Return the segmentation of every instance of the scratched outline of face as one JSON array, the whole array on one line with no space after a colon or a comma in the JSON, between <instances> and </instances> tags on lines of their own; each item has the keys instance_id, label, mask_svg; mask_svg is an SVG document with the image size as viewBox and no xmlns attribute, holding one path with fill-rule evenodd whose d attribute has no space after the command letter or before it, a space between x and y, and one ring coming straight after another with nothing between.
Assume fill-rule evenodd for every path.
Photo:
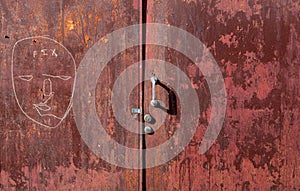
<instances>
[{"instance_id":1,"label":"scratched outline of face","mask_svg":"<svg viewBox=\"0 0 300 191\"><path fill-rule=\"evenodd\" d=\"M66 118L72 106L72 102L76 80L76 65L75 60L69 50L64 46L55 40L45 36L34 36L19 40L13 45L12 56L11 73L14 96L19 107L26 117L38 124L48 128L54 128L60 125L62 121Z\"/></svg>"}]
</instances>

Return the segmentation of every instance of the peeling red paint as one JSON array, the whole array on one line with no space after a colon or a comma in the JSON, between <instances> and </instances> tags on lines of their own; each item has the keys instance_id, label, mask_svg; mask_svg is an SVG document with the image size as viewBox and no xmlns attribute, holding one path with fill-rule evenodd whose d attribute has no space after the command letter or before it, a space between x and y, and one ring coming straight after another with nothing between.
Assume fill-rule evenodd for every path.
<instances>
[{"instance_id":1,"label":"peeling red paint","mask_svg":"<svg viewBox=\"0 0 300 191\"><path fill-rule=\"evenodd\" d=\"M0 24L0 77L0 109L0 190L142 190L143 186L148 190L168 190L172 191L201 190L300 190L299 144L300 70L299 66L300 34L299 2L291 0L272 0L261 1L257 0L191 1L176 0L166 1L148 1L147 21L163 23L178 27L192 33L204 43L215 58L223 74L227 92L227 106L226 117L223 128L217 140L208 152L203 155L197 153L209 120L211 111L210 93L204 77L194 64L183 55L173 50L153 45L147 46L147 59L153 58L165 60L177 66L186 73L198 95L201 112L197 132L189 145L182 153L166 164L146 170L146 184L142 185L141 171L120 168L109 164L93 154L80 138L71 112L63 122L60 127L52 130L46 129L28 120L20 111L13 96L10 73L11 51L16 41L29 36L48 35L63 44L75 58L77 67L88 49L99 40L106 42L105 35L117 29L140 22L141 2L137 0L131 1L33 1L25 2L4 0L0 2L1 11ZM98 81L96 100L97 111L101 122L106 124L107 132L117 141L126 146L139 148L139 137L126 131L115 120L110 101L111 89L118 75L126 68L139 60L139 46L125 51L114 58L104 70L104 74ZM177 102L176 111L168 115L166 121L156 133L146 137L147 148L161 144L172 136L180 124L180 101L174 96L170 98L165 88L157 88L159 98L167 104L170 99ZM148 104L151 98L151 82L145 82L145 109L148 110ZM131 104L139 107L140 89L137 87L130 96ZM163 66L154 70L157 74L176 75L171 71L167 71ZM128 80L131 76L137 74L128 74Z\"/></svg>"},{"instance_id":2,"label":"peeling red paint","mask_svg":"<svg viewBox=\"0 0 300 191\"><path fill-rule=\"evenodd\" d=\"M52 129L47 129L32 122L23 115L15 101L13 95L10 70L12 49L15 42L20 39L32 36L46 35L56 40L65 46L73 55L78 66L89 47L100 39L104 41L103 36L117 29L139 22L139 10L134 7L134 2L108 1L95 1L91 2L79 1L39 1L21 2L1 1L0 34L0 59L1 63L0 67L1 79L0 85L1 91L0 95L1 99L0 105L1 109L0 120L0 190L139 190L141 186L139 180L139 171L122 169L112 165L95 156L88 148L80 137L71 111L59 127ZM120 130L115 126L113 117L99 112L99 115L113 125L111 129L112 134L123 144L134 147L138 147L138 137L115 132ZM138 61L138 48L127 51L127 56L120 55L115 58L117 63L126 67L129 61L134 62ZM115 80L114 76L120 72L113 61L109 73L112 77L106 76L105 81ZM105 102L110 90L106 88L96 97Z\"/></svg>"},{"instance_id":3,"label":"peeling red paint","mask_svg":"<svg viewBox=\"0 0 300 191\"><path fill-rule=\"evenodd\" d=\"M190 78L194 87L198 92L203 113L200 117L198 130L189 147L177 157L165 165L152 169L147 175L154 178L147 185L147 190L300 190L299 163L299 150L298 146L299 126L299 65L295 64L299 61L299 28L294 27L299 25L299 4L294 1L257 1L253 0L233 1L172 1L167 3L159 1L148 2L154 7L149 10L150 20L176 26L190 32L199 38L211 51L218 63L222 71L228 94L228 102L225 123L216 143L205 155L198 155L197 149L207 125L210 111L209 92L200 72L183 55L157 47L151 47L149 52L159 51L164 53L161 59L165 59L183 69ZM172 124L161 127L168 129Z\"/></svg>"}]
</instances>

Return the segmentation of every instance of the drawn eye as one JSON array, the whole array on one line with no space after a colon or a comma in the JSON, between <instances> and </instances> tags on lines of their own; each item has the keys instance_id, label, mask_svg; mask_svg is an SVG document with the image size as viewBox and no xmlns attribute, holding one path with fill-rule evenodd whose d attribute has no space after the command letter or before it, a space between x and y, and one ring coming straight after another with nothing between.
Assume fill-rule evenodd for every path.
<instances>
[{"instance_id":1,"label":"drawn eye","mask_svg":"<svg viewBox=\"0 0 300 191\"><path fill-rule=\"evenodd\" d=\"M70 76L59 76L57 77L63 80L68 80L72 77Z\"/></svg>"},{"instance_id":2,"label":"drawn eye","mask_svg":"<svg viewBox=\"0 0 300 191\"><path fill-rule=\"evenodd\" d=\"M20 78L22 80L27 81L31 81L33 79L33 75L21 75L17 77Z\"/></svg>"}]
</instances>

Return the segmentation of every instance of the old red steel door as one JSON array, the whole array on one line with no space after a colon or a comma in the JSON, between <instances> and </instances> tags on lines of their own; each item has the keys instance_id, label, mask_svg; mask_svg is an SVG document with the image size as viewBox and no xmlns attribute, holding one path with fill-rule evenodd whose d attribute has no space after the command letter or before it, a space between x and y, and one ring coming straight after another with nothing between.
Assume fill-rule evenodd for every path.
<instances>
[{"instance_id":1,"label":"old red steel door","mask_svg":"<svg viewBox=\"0 0 300 191\"><path fill-rule=\"evenodd\" d=\"M165 112L154 110L150 103L153 99L151 89L151 82L145 82L145 111L153 115L155 122L147 125L156 129L155 133L146 136L145 148L153 148L169 141L182 126L189 133L191 126L186 126L181 124L194 120L193 113L197 111L192 106L190 111L182 108L191 102L199 103L199 111L197 129L188 146L183 149L181 153L171 160L159 166L147 169L146 174L146 189L151 191L164 190L180 191L221 190L235 190L239 191L258 190L300 190L299 149L299 69L300 22L299 13L300 8L299 1L280 1L233 0L183 1L179 0L161 1L148 0L147 22L164 24L168 26L174 26L190 33L199 39L205 47L200 51L203 55L197 58L189 57L189 53L193 52L195 47L190 41L188 35L170 35L170 31L151 26L147 35L147 41L152 44L147 45L147 59L159 59L165 62L154 60L157 64L145 63L145 75L153 72L160 81L156 86L155 98L165 103ZM212 100L213 94L222 99L222 83L217 87L211 88L212 80L224 82L226 89L226 115L220 132L216 128L218 124L213 125L214 130L210 130L211 118L217 113L223 112L222 104L213 110L214 105L218 105L217 100ZM198 97L197 101L190 94L190 100L181 100L180 92L191 90L187 83L179 82L185 77L181 72L185 73ZM207 138L213 141L217 133L217 138L210 148L202 155L199 148L203 142L207 142ZM169 151L155 153L153 160L160 161L173 153ZM211 67L212 59L203 59L206 49L210 52L218 67ZM187 136L182 134L179 138L174 140L173 148L179 146ZM160 43L153 44L153 38L159 38L164 36ZM186 111L190 117L181 119ZM222 78L217 75L217 70L221 70ZM209 136L205 135L207 131L211 133Z\"/></svg>"},{"instance_id":2,"label":"old red steel door","mask_svg":"<svg viewBox=\"0 0 300 191\"><path fill-rule=\"evenodd\" d=\"M255 0L195 1L174 0L122 1L118 0L88 1L31 1L27 2L0 0L1 23L0 44L1 99L0 134L0 190L149 190L158 191L243 190L300 190L299 147L299 53L300 39L299 2L290 0L259 1Z\"/></svg>"}]
</instances>

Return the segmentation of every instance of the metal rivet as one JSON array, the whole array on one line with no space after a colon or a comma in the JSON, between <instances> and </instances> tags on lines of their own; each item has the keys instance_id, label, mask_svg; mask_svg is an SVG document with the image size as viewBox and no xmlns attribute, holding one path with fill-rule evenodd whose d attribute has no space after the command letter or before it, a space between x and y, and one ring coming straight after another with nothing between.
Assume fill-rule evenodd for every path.
<instances>
[{"instance_id":1,"label":"metal rivet","mask_svg":"<svg viewBox=\"0 0 300 191\"><path fill-rule=\"evenodd\" d=\"M158 106L158 101L156 100L151 100L150 104L154 107Z\"/></svg>"},{"instance_id":2,"label":"metal rivet","mask_svg":"<svg viewBox=\"0 0 300 191\"><path fill-rule=\"evenodd\" d=\"M152 116L150 114L146 114L144 117L145 122L150 123L152 120Z\"/></svg>"},{"instance_id":3,"label":"metal rivet","mask_svg":"<svg viewBox=\"0 0 300 191\"><path fill-rule=\"evenodd\" d=\"M154 132L152 128L148 126L147 125L144 129L145 133L148 134L153 134Z\"/></svg>"}]
</instances>

